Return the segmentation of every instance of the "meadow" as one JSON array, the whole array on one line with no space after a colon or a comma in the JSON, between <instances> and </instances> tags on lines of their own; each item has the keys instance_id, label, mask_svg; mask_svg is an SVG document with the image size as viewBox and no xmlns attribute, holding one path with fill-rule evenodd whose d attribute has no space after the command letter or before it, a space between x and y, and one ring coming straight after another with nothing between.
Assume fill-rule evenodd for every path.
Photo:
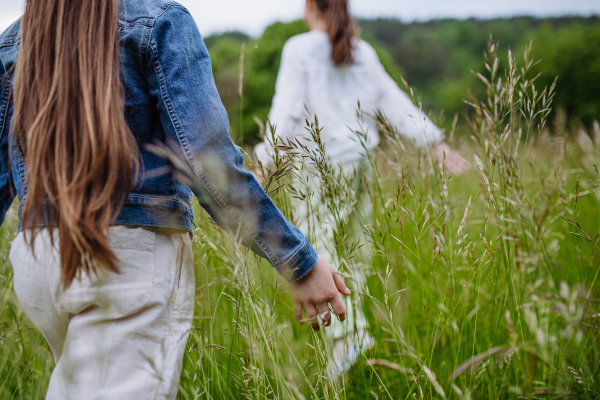
<instances>
[{"instance_id":1,"label":"meadow","mask_svg":"<svg viewBox=\"0 0 600 400\"><path fill-rule=\"evenodd\" d=\"M466 99L470 109L465 124L454 123L446 133L448 143L461 151L472 167L464 176L451 176L444 167L432 162L431 149L415 149L387 124L384 116L357 110L357 118L377 118L382 138L381 147L366 153L370 168L342 172L329 163L322 145L311 151L297 143L280 143L274 170L262 172L265 189L291 221L299 219L291 199L308 201L309 194L296 176L304 174L289 148L294 147L322 183L316 194L327 207L325 215L309 208L312 223L333 222L336 244L332 258L352 289L351 305L365 313L375 345L362 351L356 364L343 376L332 371L331 341L322 333L296 323L285 282L268 265L221 230L202 212L198 211L194 238L197 288L195 318L184 362L179 399L198 399L600 399L600 125L568 125L560 111L549 120L555 86L536 86L531 46L518 56L502 53L507 69L500 69L499 48L491 41L485 57L485 73L475 74L486 96ZM42 399L54 362L48 346L21 310L12 290L12 269L7 257L17 224L14 206L0 232L0 399ZM306 121L312 140L319 144L319 121ZM368 219L355 217L365 208L373 209ZM368 204L356 201L365 190ZM359 189L348 182L361 180ZM356 140L362 140L364 132L356 132ZM248 156L248 168L255 168Z\"/></svg>"}]
</instances>

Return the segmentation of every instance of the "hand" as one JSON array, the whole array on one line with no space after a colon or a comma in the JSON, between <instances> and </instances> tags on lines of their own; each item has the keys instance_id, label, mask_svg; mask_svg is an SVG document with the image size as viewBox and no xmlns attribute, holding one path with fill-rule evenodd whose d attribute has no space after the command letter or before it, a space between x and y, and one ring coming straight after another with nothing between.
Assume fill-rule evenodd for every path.
<instances>
[{"instance_id":1,"label":"hand","mask_svg":"<svg viewBox=\"0 0 600 400\"><path fill-rule=\"evenodd\" d=\"M331 304L333 311L341 322L346 319L346 311L343 303L340 294L350 295L351 293L340 276L336 273L336 269L328 262L323 257L319 256L317 263L313 269L305 276L299 280L289 284L290 293L293 304L295 317L301 326L307 320L315 331L319 331L320 328L317 315L319 316L325 326L331 325L331 316L328 304ZM306 312L307 318L303 319L303 307Z\"/></svg>"},{"instance_id":2,"label":"hand","mask_svg":"<svg viewBox=\"0 0 600 400\"><path fill-rule=\"evenodd\" d=\"M441 143L435 147L432 152L434 157L439 165L445 164L447 169L451 174L456 175L461 175L467 172L470 168L470 166L460 153L451 149L446 143Z\"/></svg>"}]
</instances>

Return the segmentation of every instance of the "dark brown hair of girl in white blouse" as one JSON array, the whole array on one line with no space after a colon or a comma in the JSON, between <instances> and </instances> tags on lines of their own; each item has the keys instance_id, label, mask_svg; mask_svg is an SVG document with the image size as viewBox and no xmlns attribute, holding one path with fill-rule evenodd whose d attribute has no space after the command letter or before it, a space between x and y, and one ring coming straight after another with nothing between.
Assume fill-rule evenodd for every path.
<instances>
[{"instance_id":1,"label":"dark brown hair of girl in white blouse","mask_svg":"<svg viewBox=\"0 0 600 400\"><path fill-rule=\"evenodd\" d=\"M355 22L351 16L348 9L348 0L314 0L318 8L326 16L327 32L332 44L332 59L336 65L348 65L354 62L353 54L354 46L354 40L357 34L357 30Z\"/></svg>"}]
</instances>

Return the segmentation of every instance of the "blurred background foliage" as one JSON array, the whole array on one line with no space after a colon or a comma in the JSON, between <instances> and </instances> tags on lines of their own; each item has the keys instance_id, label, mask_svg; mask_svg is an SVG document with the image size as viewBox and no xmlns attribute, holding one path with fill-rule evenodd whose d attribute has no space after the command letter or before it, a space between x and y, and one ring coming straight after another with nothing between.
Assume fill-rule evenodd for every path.
<instances>
[{"instance_id":1,"label":"blurred background foliage","mask_svg":"<svg viewBox=\"0 0 600 400\"><path fill-rule=\"evenodd\" d=\"M461 121L466 108L463 100L469 98L471 90L478 97L482 97L483 86L476 84L476 79L469 71L483 71L482 57L491 34L494 41L500 43L505 63L508 48L520 55L528 43L533 40L535 59L544 60L533 71L541 73L537 87L550 86L557 75L558 79L555 110L561 124L583 124L589 127L593 120L600 120L600 17L570 17L550 18L516 17L507 19L479 20L474 19L462 20L447 19L424 22L403 23L393 19L360 20L361 37L376 49L388 73L404 88L401 77L405 79L440 124L449 128L456 113ZM290 37L308 31L302 20L289 23L276 23L268 27L260 38L252 38L240 32L228 32L207 37L205 41L211 55L216 83L230 117L232 135L238 144L250 145L257 142L260 130L256 119L265 122L271 105L283 45ZM242 77L240 75L240 55L244 53ZM240 76L244 84L240 88Z\"/></svg>"}]
</instances>

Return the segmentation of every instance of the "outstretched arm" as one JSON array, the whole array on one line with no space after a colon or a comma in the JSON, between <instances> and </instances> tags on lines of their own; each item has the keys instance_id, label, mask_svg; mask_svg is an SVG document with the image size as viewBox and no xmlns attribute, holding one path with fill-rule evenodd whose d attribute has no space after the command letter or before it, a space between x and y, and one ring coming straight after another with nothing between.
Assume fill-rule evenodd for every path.
<instances>
[{"instance_id":1,"label":"outstretched arm","mask_svg":"<svg viewBox=\"0 0 600 400\"><path fill-rule=\"evenodd\" d=\"M416 106L407 94L401 90L392 78L387 73L375 55L375 67L379 89L379 108L388 120L400 134L409 139L418 147L426 147L431 150L432 157L440 164L445 164L448 170L455 175L460 175L466 172L469 168L468 164L460 154L450 148L447 144L443 143L444 137L442 130L435 125L420 108Z\"/></svg>"},{"instance_id":2,"label":"outstretched arm","mask_svg":"<svg viewBox=\"0 0 600 400\"><path fill-rule=\"evenodd\" d=\"M376 72L379 95L379 108L385 115L388 120L397 130L401 135L413 141L415 145L420 147L433 146L443 141L444 137L443 133L427 116L422 110L415 106L409 96L399 88L395 81L389 76L380 62L376 58L374 68Z\"/></svg>"},{"instance_id":3,"label":"outstretched arm","mask_svg":"<svg viewBox=\"0 0 600 400\"><path fill-rule=\"evenodd\" d=\"M243 243L259 255L267 259L287 282L293 282L290 288L295 304L301 302L311 317L311 310L324 302L338 303L339 298L332 271L323 271L323 266L328 264L318 260L318 254L302 233L286 219L249 172L244 171L242 154L232 141L228 132L229 124L227 116L215 86L208 53L193 19L185 9L179 6L173 6L156 21L150 40L149 74L150 90L157 100L157 106L166 135L177 141L177 154L156 146L153 150L168 158L175 167L175 174L192 189L202 206L221 227L240 238ZM346 312L338 307L337 311L342 315Z\"/></svg>"}]
</instances>

